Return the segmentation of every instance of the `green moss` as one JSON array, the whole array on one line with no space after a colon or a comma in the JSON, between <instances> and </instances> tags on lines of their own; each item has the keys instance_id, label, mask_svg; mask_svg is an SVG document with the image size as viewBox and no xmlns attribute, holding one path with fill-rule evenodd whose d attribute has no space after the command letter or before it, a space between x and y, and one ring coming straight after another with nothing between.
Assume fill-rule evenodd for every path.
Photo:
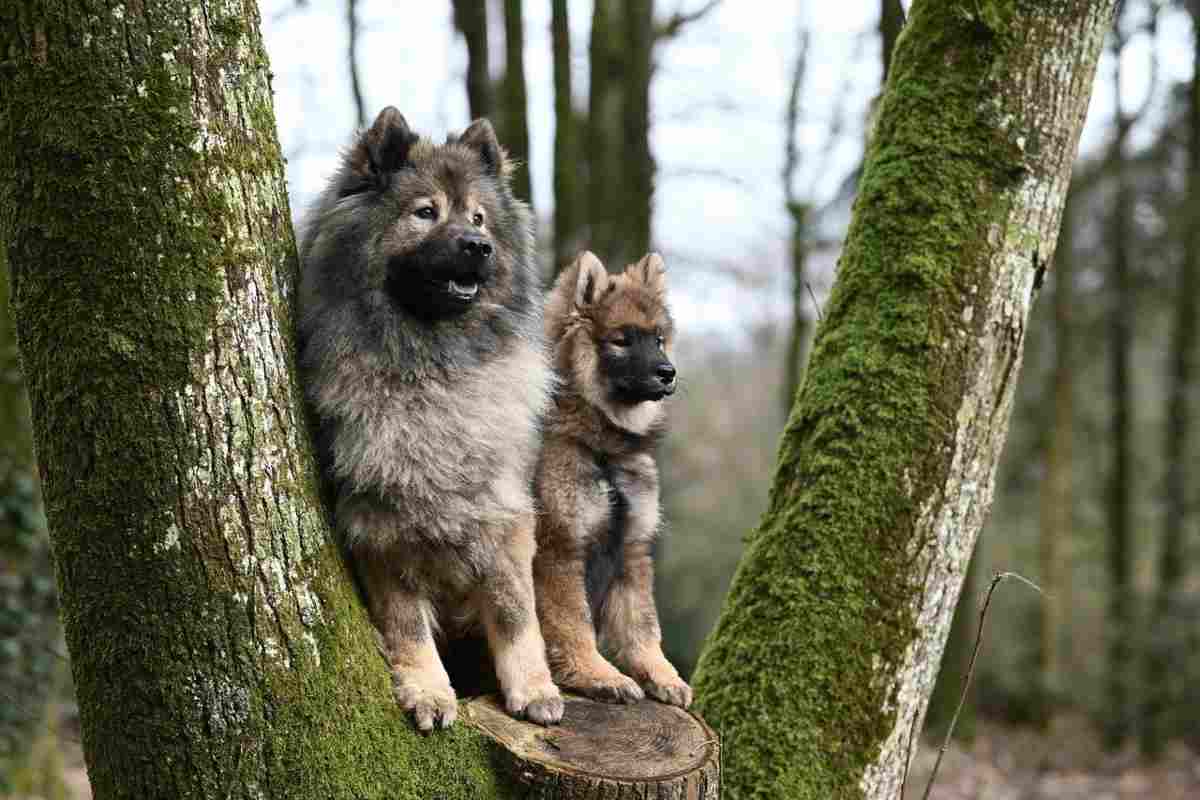
<instances>
[{"instance_id":1,"label":"green moss","mask_svg":"<svg viewBox=\"0 0 1200 800\"><path fill-rule=\"evenodd\" d=\"M490 744L466 726L428 738L417 736L397 708L368 622L344 573L320 511L294 382L290 307L297 261L259 29L241 2L163 2L143 6L26 1L0 9L0 52L13 61L0 106L0 217L10 246L15 304L34 408L37 439L92 786L103 797L492 798L507 796L491 769Z\"/></svg>"},{"instance_id":2,"label":"green moss","mask_svg":"<svg viewBox=\"0 0 1200 800\"><path fill-rule=\"evenodd\" d=\"M915 518L923 504L936 501L945 481L964 379L967 348L947 346L962 330L963 310L989 293L988 228L1005 217L1004 193L1023 172L1021 153L1001 132L996 74L1014 54L1013 37L999 35L1012 20L1013 3L917 3L900 40L833 291L817 335L810 367L784 434L769 509L749 541L718 626L707 643L695 677L699 710L722 735L727 798L851 798L861 796L860 782L895 723L895 700L879 677L894 672L916 634L912 610L922 577L910 575Z\"/></svg>"}]
</instances>

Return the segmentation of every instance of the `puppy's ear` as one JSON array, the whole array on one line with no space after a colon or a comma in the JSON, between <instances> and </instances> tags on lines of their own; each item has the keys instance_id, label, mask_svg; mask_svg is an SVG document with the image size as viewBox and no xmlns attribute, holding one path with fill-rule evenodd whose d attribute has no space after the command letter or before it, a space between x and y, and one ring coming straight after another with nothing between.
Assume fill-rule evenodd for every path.
<instances>
[{"instance_id":1,"label":"puppy's ear","mask_svg":"<svg viewBox=\"0 0 1200 800\"><path fill-rule=\"evenodd\" d=\"M576 264L578 271L574 297L575 308L581 309L589 307L604 293L609 279L606 271L599 259L591 251L585 251L578 258Z\"/></svg>"},{"instance_id":2,"label":"puppy's ear","mask_svg":"<svg viewBox=\"0 0 1200 800\"><path fill-rule=\"evenodd\" d=\"M658 294L666 293L666 270L664 261L658 253L650 252L626 271L651 291Z\"/></svg>"},{"instance_id":3,"label":"puppy's ear","mask_svg":"<svg viewBox=\"0 0 1200 800\"><path fill-rule=\"evenodd\" d=\"M486 118L480 118L472 123L459 137L458 142L475 151L479 155L487 173L497 177L507 173L508 164L507 155L499 143L492 125Z\"/></svg>"},{"instance_id":4,"label":"puppy's ear","mask_svg":"<svg viewBox=\"0 0 1200 800\"><path fill-rule=\"evenodd\" d=\"M389 106L381 111L370 128L362 133L348 155L348 160L352 174L356 180L342 191L343 196L374 187L378 188L386 184L388 174L399 170L408 165L409 151L419 138L409 127L403 115L395 107Z\"/></svg>"}]
</instances>

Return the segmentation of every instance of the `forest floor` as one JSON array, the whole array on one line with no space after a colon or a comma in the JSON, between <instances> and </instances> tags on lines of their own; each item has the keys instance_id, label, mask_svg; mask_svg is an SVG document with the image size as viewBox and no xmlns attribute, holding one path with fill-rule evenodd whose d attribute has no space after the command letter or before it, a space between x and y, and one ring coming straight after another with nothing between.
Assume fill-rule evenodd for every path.
<instances>
[{"instance_id":1,"label":"forest floor","mask_svg":"<svg viewBox=\"0 0 1200 800\"><path fill-rule=\"evenodd\" d=\"M1200 755L1180 745L1173 745L1159 762L1152 765L1137 761L1131 751L1114 754L1104 753L1095 734L1083 725L1066 722L1050 737L1027 728L1016 728L980 722L971 743L954 743L944 757L929 800L1193 800L1200 797ZM46 793L64 800L92 800L76 726L65 726L60 736L57 763L62 773L52 782L57 790ZM905 795L906 800L920 800L937 754L937 745L926 741L915 759ZM0 800L43 800L45 793L5 797L0 794Z\"/></svg>"},{"instance_id":2,"label":"forest floor","mask_svg":"<svg viewBox=\"0 0 1200 800\"><path fill-rule=\"evenodd\" d=\"M1052 736L1026 728L1016 728L981 722L971 743L954 742L943 759L929 800L1194 800L1200 797L1200 755L1179 744L1172 745L1162 759L1153 764L1138 760L1132 749L1116 753L1105 753L1095 733L1078 720L1064 720ZM921 800L940 745L926 741L913 764L905 797L909 800Z\"/></svg>"}]
</instances>

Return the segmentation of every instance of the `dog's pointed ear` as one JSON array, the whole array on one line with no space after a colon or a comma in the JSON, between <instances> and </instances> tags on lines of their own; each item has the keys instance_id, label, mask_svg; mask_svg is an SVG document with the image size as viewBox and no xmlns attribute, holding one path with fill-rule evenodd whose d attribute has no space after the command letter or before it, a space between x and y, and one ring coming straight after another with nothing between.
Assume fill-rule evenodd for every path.
<instances>
[{"instance_id":1,"label":"dog's pointed ear","mask_svg":"<svg viewBox=\"0 0 1200 800\"><path fill-rule=\"evenodd\" d=\"M629 270L637 280L650 290L659 294L664 293L666 288L666 269L662 256L655 252L650 252Z\"/></svg>"},{"instance_id":2,"label":"dog's pointed ear","mask_svg":"<svg viewBox=\"0 0 1200 800\"><path fill-rule=\"evenodd\" d=\"M507 171L507 154L499 143L492 124L485 118L476 119L458 138L460 144L464 145L478 153L487 173L499 177Z\"/></svg>"},{"instance_id":3,"label":"dog's pointed ear","mask_svg":"<svg viewBox=\"0 0 1200 800\"><path fill-rule=\"evenodd\" d=\"M581 309L591 306L603 294L608 282L607 272L597 256L589 251L585 251L578 258L576 264L578 270L574 298L575 307Z\"/></svg>"},{"instance_id":4,"label":"dog's pointed ear","mask_svg":"<svg viewBox=\"0 0 1200 800\"><path fill-rule=\"evenodd\" d=\"M353 173L362 181L365 189L366 182L378 186L385 182L387 174L401 169L408 164L409 151L419 138L409 127L403 115L395 107L389 106L381 111L370 128L360 134L356 143L349 154L349 162Z\"/></svg>"}]
</instances>

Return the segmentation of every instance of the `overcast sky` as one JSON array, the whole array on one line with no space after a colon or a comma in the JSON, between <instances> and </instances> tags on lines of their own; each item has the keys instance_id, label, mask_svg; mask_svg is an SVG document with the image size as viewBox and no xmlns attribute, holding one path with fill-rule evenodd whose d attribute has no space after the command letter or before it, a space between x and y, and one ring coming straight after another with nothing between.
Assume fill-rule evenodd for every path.
<instances>
[{"instance_id":1,"label":"overcast sky","mask_svg":"<svg viewBox=\"0 0 1200 800\"><path fill-rule=\"evenodd\" d=\"M784 138L782 119L799 27L813 32L802 104L800 190L819 203L828 200L861 155L863 114L879 83L878 0L796 3L729 0L659 50L652 99L652 146L659 166L653 237L673 274L686 275L686 290L674 291L675 310L685 330L726 329L733 315L746 313L746 304L757 306L755 316L785 314L784 246L787 229L780 176ZM303 10L292 0L261 0L263 27L273 71L277 120L285 152L294 213L300 214L331 172L339 148L349 139L356 123L346 67L345 0L310 0ZM467 49L452 27L450 3L359 0L360 70L369 117L389 103L398 107L417 131L437 137L469 123L464 81ZM549 1L524 3L526 69L534 204L542 220L550 210L554 121ZM1159 23L1160 87L1191 75L1190 27L1185 14L1169 10ZM1102 62L1081 150L1085 155L1103 144L1112 110L1109 59ZM586 104L588 29L592 3L570 0L576 105ZM1149 83L1149 39L1139 36L1125 51L1123 84L1127 103L1138 103ZM700 6L703 0L658 1L658 15ZM830 124L844 116L844 127L830 148ZM502 55L502 38L491 47L497 73ZM1148 137L1152 123L1140 131Z\"/></svg>"}]
</instances>

